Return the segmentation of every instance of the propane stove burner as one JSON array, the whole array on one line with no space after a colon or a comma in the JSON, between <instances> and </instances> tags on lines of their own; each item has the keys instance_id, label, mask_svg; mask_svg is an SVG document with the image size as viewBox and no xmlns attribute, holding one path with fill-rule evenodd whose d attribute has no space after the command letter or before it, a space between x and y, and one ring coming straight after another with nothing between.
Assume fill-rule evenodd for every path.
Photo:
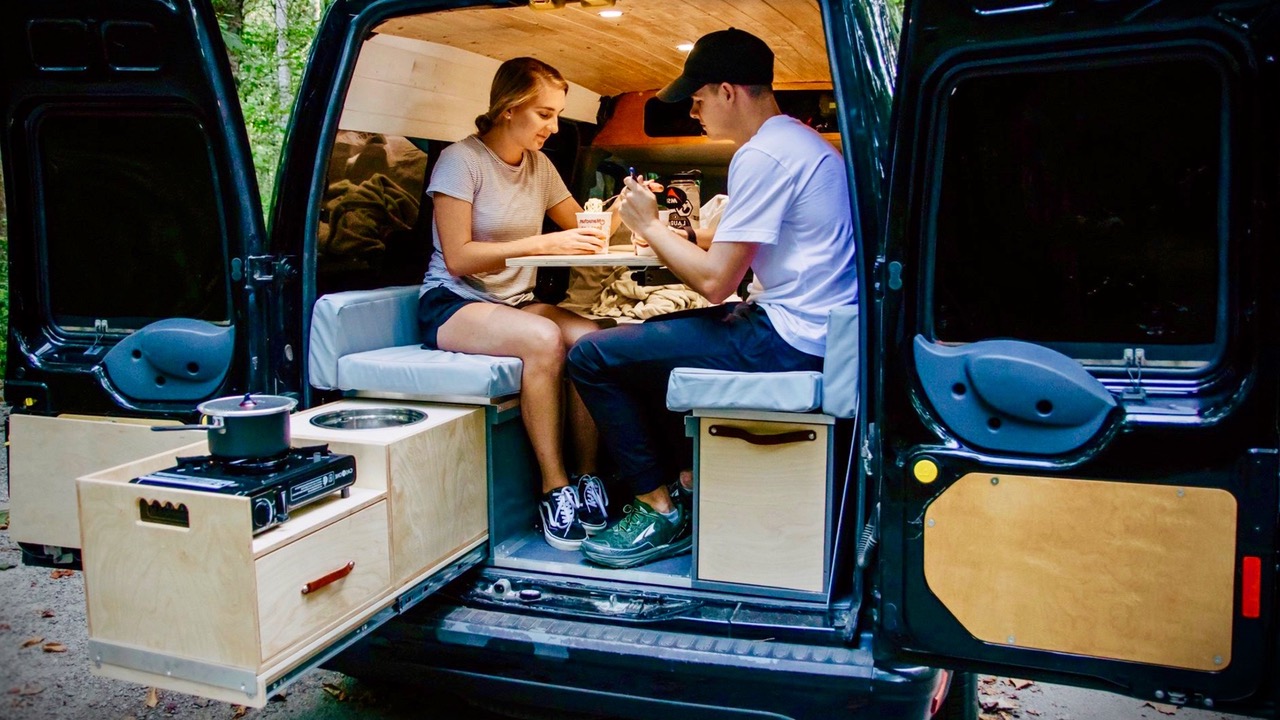
<instances>
[{"instance_id":1,"label":"propane stove burner","mask_svg":"<svg viewBox=\"0 0 1280 720\"><path fill-rule=\"evenodd\" d=\"M355 460L353 456L331 452L326 444L291 449L282 454L266 458L227 458L209 455L178 457L174 467L148 474L130 481L136 484L158 486L249 497L252 514L253 532L258 533L286 521L292 510L337 492L346 498L355 479Z\"/></svg>"}]
</instances>

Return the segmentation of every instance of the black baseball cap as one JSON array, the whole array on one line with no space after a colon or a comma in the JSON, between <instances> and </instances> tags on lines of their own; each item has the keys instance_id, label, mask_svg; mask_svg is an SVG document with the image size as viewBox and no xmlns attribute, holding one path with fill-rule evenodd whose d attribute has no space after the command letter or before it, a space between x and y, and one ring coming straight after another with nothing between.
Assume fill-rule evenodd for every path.
<instances>
[{"instance_id":1,"label":"black baseball cap","mask_svg":"<svg viewBox=\"0 0 1280 720\"><path fill-rule=\"evenodd\" d=\"M774 54L765 42L750 33L734 28L705 34L696 43L686 59L682 74L656 94L664 102L674 103L688 98L705 84L726 82L737 85L759 85L772 86Z\"/></svg>"}]
</instances>

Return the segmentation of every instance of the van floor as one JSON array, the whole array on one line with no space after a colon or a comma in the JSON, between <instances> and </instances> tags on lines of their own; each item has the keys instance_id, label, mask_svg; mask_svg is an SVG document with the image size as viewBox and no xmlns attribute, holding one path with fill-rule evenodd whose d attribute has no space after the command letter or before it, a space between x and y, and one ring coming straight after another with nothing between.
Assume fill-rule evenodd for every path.
<instances>
[{"instance_id":1,"label":"van floor","mask_svg":"<svg viewBox=\"0 0 1280 720\"><path fill-rule=\"evenodd\" d=\"M580 553L559 550L546 543L540 530L533 529L512 537L494 548L493 566L580 577L587 577L613 581L633 582L682 588L691 588L692 554L688 553L650 563L632 569L618 569L608 568L590 563Z\"/></svg>"}]
</instances>

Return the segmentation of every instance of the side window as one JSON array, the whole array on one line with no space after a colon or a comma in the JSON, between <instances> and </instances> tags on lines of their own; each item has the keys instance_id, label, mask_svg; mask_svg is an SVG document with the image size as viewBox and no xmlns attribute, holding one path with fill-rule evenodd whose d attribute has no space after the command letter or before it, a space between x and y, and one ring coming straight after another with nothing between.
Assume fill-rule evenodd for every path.
<instances>
[{"instance_id":1,"label":"side window","mask_svg":"<svg viewBox=\"0 0 1280 720\"><path fill-rule=\"evenodd\" d=\"M1015 338L1049 346L1090 366L1121 365L1127 351L1143 350L1148 368L1178 372L1202 372L1216 361L1224 346L1226 307L1225 91L1223 77L1212 63L1191 59L967 77L956 84L943 112L942 164L935 176L931 283L927 283L925 333L940 342L965 343L994 338Z\"/></svg>"},{"instance_id":2,"label":"side window","mask_svg":"<svg viewBox=\"0 0 1280 720\"><path fill-rule=\"evenodd\" d=\"M324 203L320 213L317 266L317 284L319 293L421 283L431 251L431 206L423 191L432 163L446 143L435 141L412 141L404 137L367 132L340 131L330 157Z\"/></svg>"},{"instance_id":3,"label":"side window","mask_svg":"<svg viewBox=\"0 0 1280 720\"><path fill-rule=\"evenodd\" d=\"M84 332L137 329L162 318L185 317L226 324L231 320L231 301L226 269L226 245L207 132L196 118L178 111L126 114L81 110L48 111L36 121L36 151L42 209L38 231L40 259L47 283L46 307L53 325L63 331Z\"/></svg>"}]
</instances>

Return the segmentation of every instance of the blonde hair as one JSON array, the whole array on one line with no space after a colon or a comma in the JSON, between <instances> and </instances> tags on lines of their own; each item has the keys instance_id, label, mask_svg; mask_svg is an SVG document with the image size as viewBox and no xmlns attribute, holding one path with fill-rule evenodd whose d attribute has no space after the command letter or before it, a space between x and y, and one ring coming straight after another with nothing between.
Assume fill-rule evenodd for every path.
<instances>
[{"instance_id":1,"label":"blonde hair","mask_svg":"<svg viewBox=\"0 0 1280 720\"><path fill-rule=\"evenodd\" d=\"M483 135L491 130L500 115L535 98L543 84L567 92L569 85L557 69L532 57L518 57L506 61L498 68L491 85L489 111L475 118L475 123L479 134Z\"/></svg>"}]
</instances>

